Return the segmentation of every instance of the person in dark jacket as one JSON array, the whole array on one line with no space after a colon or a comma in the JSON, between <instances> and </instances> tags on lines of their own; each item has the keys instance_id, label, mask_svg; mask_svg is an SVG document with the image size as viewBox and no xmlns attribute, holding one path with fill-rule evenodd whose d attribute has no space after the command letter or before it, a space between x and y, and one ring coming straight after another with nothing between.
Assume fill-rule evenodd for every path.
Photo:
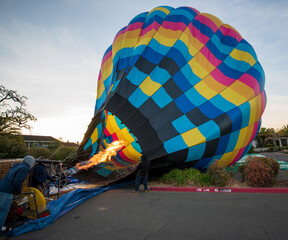
<instances>
[{"instance_id":1,"label":"person in dark jacket","mask_svg":"<svg viewBox=\"0 0 288 240\"><path fill-rule=\"evenodd\" d=\"M12 200L14 194L20 194L22 191L22 185L29 172L33 167L35 163L35 159L32 156L29 155L25 156L22 163L15 164L4 177L1 181L0 184L0 232L1 232L11 205Z\"/></svg>"},{"instance_id":2,"label":"person in dark jacket","mask_svg":"<svg viewBox=\"0 0 288 240\"><path fill-rule=\"evenodd\" d=\"M51 179L49 175L47 173L45 164L41 162L37 163L34 169L32 179L32 187L38 188L43 194L45 197L46 193L46 179L50 180Z\"/></svg>"},{"instance_id":3,"label":"person in dark jacket","mask_svg":"<svg viewBox=\"0 0 288 240\"><path fill-rule=\"evenodd\" d=\"M144 155L142 155L142 160L141 162L138 166L136 171L137 171L135 183L135 193L138 193L139 191L139 187L142 182L144 186L144 192L148 192L147 181L148 183L148 174L150 166L150 161L148 161L146 156Z\"/></svg>"}]
</instances>

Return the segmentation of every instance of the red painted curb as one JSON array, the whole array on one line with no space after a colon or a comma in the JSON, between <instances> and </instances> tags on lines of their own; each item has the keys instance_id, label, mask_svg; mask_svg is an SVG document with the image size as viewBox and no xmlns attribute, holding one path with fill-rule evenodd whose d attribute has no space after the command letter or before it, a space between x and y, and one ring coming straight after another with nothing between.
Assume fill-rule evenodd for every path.
<instances>
[{"instance_id":1,"label":"red painted curb","mask_svg":"<svg viewBox=\"0 0 288 240\"><path fill-rule=\"evenodd\" d=\"M227 188L207 187L152 187L151 186L150 191L155 191L184 192L215 192L234 193L288 193L288 188Z\"/></svg>"}]
</instances>

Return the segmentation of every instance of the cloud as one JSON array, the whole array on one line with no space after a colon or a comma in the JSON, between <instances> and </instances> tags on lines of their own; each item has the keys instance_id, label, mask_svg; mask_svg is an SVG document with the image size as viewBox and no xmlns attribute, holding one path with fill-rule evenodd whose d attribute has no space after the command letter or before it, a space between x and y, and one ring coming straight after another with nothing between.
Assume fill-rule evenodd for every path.
<instances>
[{"instance_id":1,"label":"cloud","mask_svg":"<svg viewBox=\"0 0 288 240\"><path fill-rule=\"evenodd\" d=\"M93 114L93 109L95 104L97 88L97 81L101 58L97 56L94 49L83 39L77 30L66 27L48 29L41 26L23 22L14 21L6 25L1 24L0 52L4 53L0 57L0 75L1 81L7 88L18 90L19 94L27 96L28 100L27 102L29 111L38 118L39 125L47 119L52 116L58 120L58 124L54 121L48 121L47 129L56 129L58 125L62 125L62 128L70 130L82 121L76 120L80 115L83 123L87 126Z\"/></svg>"},{"instance_id":2,"label":"cloud","mask_svg":"<svg viewBox=\"0 0 288 240\"><path fill-rule=\"evenodd\" d=\"M270 95L268 99L267 100L267 104L266 108L262 117L263 126L266 127L278 129L282 128L283 126L288 124L288 115L287 108L288 96Z\"/></svg>"},{"instance_id":3,"label":"cloud","mask_svg":"<svg viewBox=\"0 0 288 240\"><path fill-rule=\"evenodd\" d=\"M263 117L263 125L269 127L281 127L288 118L287 113L288 40L288 31L286 31L288 24L288 14L286 1L252 1L248 0L212 1L195 1L185 0L134 1L126 0L120 1L88 0L84 2L77 0L67 0L63 1L53 1L42 3L24 4L8 1L0 7L0 81L8 88L18 90L19 93L28 97L28 109L39 119L34 125L33 133L46 134L64 138L72 134L77 135L79 131L85 130L92 116L96 98L97 80L102 57L106 49L112 42L117 31L129 23L132 18L142 12L149 11L153 8L160 5L170 5L174 7L185 6L191 6L202 12L206 12L214 15L237 29L241 34L254 48L266 75L267 107Z\"/></svg>"}]
</instances>

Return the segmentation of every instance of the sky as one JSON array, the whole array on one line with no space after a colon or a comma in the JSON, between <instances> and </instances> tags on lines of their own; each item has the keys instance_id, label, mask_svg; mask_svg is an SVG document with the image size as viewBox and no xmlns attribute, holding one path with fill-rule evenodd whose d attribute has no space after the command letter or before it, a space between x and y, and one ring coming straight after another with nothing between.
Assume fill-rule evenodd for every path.
<instances>
[{"instance_id":1,"label":"sky","mask_svg":"<svg viewBox=\"0 0 288 240\"><path fill-rule=\"evenodd\" d=\"M199 1L175 0L147 0L143 1L132 0L0 0L0 84L9 89L17 90L19 94L27 97L27 110L38 119L35 123L31 122L32 131L24 130L23 134L43 135L50 136L72 142L81 141L93 116L96 99L98 75L102 58L106 50L112 43L114 37L118 31L129 23L132 18L140 13L149 11L158 6L169 6L173 7L188 6L195 8L201 12L209 13L216 16L226 23L232 26L252 45L265 72L266 82L267 106L262 118L262 126L278 129L288 124L288 28L288 1L284 0L203 0Z\"/></svg>"}]
</instances>

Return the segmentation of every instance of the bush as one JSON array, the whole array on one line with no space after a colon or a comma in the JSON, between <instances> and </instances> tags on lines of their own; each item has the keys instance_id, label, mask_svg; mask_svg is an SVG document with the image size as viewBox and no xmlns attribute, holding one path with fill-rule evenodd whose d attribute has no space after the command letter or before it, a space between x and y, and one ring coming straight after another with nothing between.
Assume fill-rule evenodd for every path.
<instances>
[{"instance_id":1,"label":"bush","mask_svg":"<svg viewBox=\"0 0 288 240\"><path fill-rule=\"evenodd\" d=\"M241 173L243 181L246 181L250 186L255 187L268 187L273 186L274 183L275 185L277 175L278 175L280 170L280 166L278 162L275 160L271 158L252 157L248 157L245 163L238 167L238 171Z\"/></svg>"},{"instance_id":2,"label":"bush","mask_svg":"<svg viewBox=\"0 0 288 240\"><path fill-rule=\"evenodd\" d=\"M182 171L185 177L187 182L189 183L196 184L198 183L198 179L201 174L201 172L197 169L191 168L187 168L183 170Z\"/></svg>"},{"instance_id":3,"label":"bush","mask_svg":"<svg viewBox=\"0 0 288 240\"><path fill-rule=\"evenodd\" d=\"M244 170L245 174L245 179L251 187L267 187L272 186L274 181L272 180L274 179L271 173L271 168L264 163L262 162L260 162L252 161L248 163L246 169Z\"/></svg>"},{"instance_id":4,"label":"bush","mask_svg":"<svg viewBox=\"0 0 288 240\"><path fill-rule=\"evenodd\" d=\"M178 186L181 186L189 184L198 185L204 187L215 185L221 187L222 187L226 186L229 181L230 181L232 177L231 173L226 170L226 164L225 166L221 166L218 161L216 161L209 166L207 174L202 174L199 170L192 168L187 168L183 170L178 169L174 169L169 172L165 174L160 178L160 182L163 182L169 184L174 184Z\"/></svg>"},{"instance_id":5,"label":"bush","mask_svg":"<svg viewBox=\"0 0 288 240\"><path fill-rule=\"evenodd\" d=\"M172 184L176 184L178 186L182 186L186 184L187 182L186 178L183 172L179 169L174 169L169 172L163 175L159 180L165 183Z\"/></svg>"},{"instance_id":6,"label":"bush","mask_svg":"<svg viewBox=\"0 0 288 240\"><path fill-rule=\"evenodd\" d=\"M189 183L196 184L198 183L198 179L201 174L199 170L191 168L187 168L183 170L178 169L174 169L167 173L163 175L160 179L160 181L166 183L170 184L174 184L178 186L181 186L189 184Z\"/></svg>"},{"instance_id":7,"label":"bush","mask_svg":"<svg viewBox=\"0 0 288 240\"><path fill-rule=\"evenodd\" d=\"M24 141L23 137L14 135L7 134L5 135L0 135L0 159L3 158L23 158L27 153L27 148Z\"/></svg>"},{"instance_id":8,"label":"bush","mask_svg":"<svg viewBox=\"0 0 288 240\"><path fill-rule=\"evenodd\" d=\"M254 146L252 144L248 152L249 153L254 153Z\"/></svg>"},{"instance_id":9,"label":"bush","mask_svg":"<svg viewBox=\"0 0 288 240\"><path fill-rule=\"evenodd\" d=\"M266 158L259 158L258 157L259 161L263 161L266 164L272 169L273 175L276 178L279 173L280 169L280 165L275 159L271 158L264 157Z\"/></svg>"},{"instance_id":10,"label":"bush","mask_svg":"<svg viewBox=\"0 0 288 240\"><path fill-rule=\"evenodd\" d=\"M226 170L228 166L225 164L221 164L219 160L216 160L208 167L207 174L211 177L213 185L221 187L225 187L231 179L232 178L232 174Z\"/></svg>"},{"instance_id":11,"label":"bush","mask_svg":"<svg viewBox=\"0 0 288 240\"><path fill-rule=\"evenodd\" d=\"M198 185L202 186L203 187L207 187L212 185L212 179L210 175L206 174L200 174L198 178Z\"/></svg>"},{"instance_id":12,"label":"bush","mask_svg":"<svg viewBox=\"0 0 288 240\"><path fill-rule=\"evenodd\" d=\"M52 153L48 148L40 147L38 148L31 148L28 150L28 154L32 156L36 159L40 158L44 158L48 159L51 155Z\"/></svg>"},{"instance_id":13,"label":"bush","mask_svg":"<svg viewBox=\"0 0 288 240\"><path fill-rule=\"evenodd\" d=\"M53 154L52 158L55 160L65 160L65 162L69 162L72 158L73 159L76 153L77 148L75 147L67 146L63 146L58 147L54 153Z\"/></svg>"},{"instance_id":14,"label":"bush","mask_svg":"<svg viewBox=\"0 0 288 240\"><path fill-rule=\"evenodd\" d=\"M270 148L266 151L270 152L274 152L275 150L275 148L273 147L268 147Z\"/></svg>"},{"instance_id":15,"label":"bush","mask_svg":"<svg viewBox=\"0 0 288 240\"><path fill-rule=\"evenodd\" d=\"M53 152L62 145L60 141L56 141L48 145L48 149L52 152Z\"/></svg>"},{"instance_id":16,"label":"bush","mask_svg":"<svg viewBox=\"0 0 288 240\"><path fill-rule=\"evenodd\" d=\"M241 175L242 180L244 183L245 179L245 175L244 171L247 165L247 162L245 162L241 164L237 169L238 171Z\"/></svg>"}]
</instances>

